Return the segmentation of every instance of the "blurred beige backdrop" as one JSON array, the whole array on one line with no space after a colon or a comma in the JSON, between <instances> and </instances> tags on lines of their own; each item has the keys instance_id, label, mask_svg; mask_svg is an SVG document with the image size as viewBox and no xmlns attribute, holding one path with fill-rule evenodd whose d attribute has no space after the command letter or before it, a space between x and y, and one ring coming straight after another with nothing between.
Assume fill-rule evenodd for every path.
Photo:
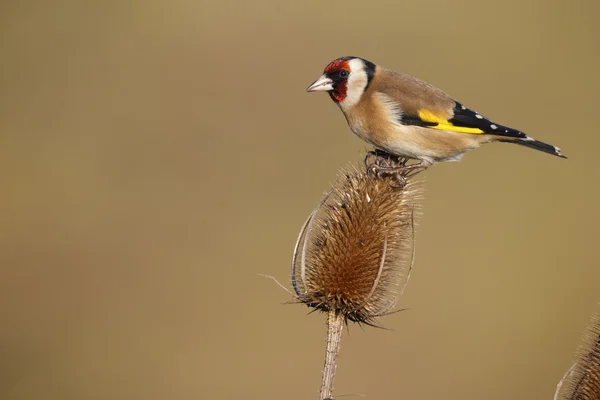
<instances>
[{"instance_id":1,"label":"blurred beige backdrop","mask_svg":"<svg viewBox=\"0 0 600 400\"><path fill-rule=\"evenodd\" d=\"M336 383L337 394L363 393L372 399L550 399L563 372L569 367L581 333L600 298L600 264L597 259L600 213L597 110L600 84L598 1L518 0L489 1L247 1L2 1L0 5L0 219L0 398L8 400L133 399L317 399L324 352L324 317L298 305L282 305L290 296L256 273L272 274L287 283L290 255L300 226L342 166L359 160L367 147L350 133L341 113L326 95L304 93L330 59L353 54L428 80L484 114L561 147L570 158L563 160L517 146L491 145L466 156L462 163L438 165L427 172L424 214L418 229L415 273L399 306L410 309L382 321L389 330L352 328L344 338Z\"/></svg>"}]
</instances>

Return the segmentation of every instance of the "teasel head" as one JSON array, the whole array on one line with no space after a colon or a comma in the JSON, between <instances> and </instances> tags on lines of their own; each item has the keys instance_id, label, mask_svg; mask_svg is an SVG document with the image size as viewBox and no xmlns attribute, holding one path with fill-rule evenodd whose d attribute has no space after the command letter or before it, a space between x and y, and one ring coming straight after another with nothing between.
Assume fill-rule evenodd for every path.
<instances>
[{"instance_id":1,"label":"teasel head","mask_svg":"<svg viewBox=\"0 0 600 400\"><path fill-rule=\"evenodd\" d=\"M592 318L591 322L583 334L583 342L580 346L577 353L575 362L566 373L558 385L554 400L600 400L600 314L595 313Z\"/></svg>"},{"instance_id":2,"label":"teasel head","mask_svg":"<svg viewBox=\"0 0 600 400\"><path fill-rule=\"evenodd\" d=\"M411 175L412 170L404 168L407 161L376 156L375 164L397 172L389 174L376 173L368 166L364 170L350 169L343 172L329 193L324 197L303 226L296 245L292 265L292 283L299 301L317 310L328 311L334 310L347 320L373 325L376 318L391 312L403 291L411 269L414 256L414 221L420 195L419 186Z\"/></svg>"},{"instance_id":3,"label":"teasel head","mask_svg":"<svg viewBox=\"0 0 600 400\"><path fill-rule=\"evenodd\" d=\"M406 165L407 161L379 152L371 152L374 162L367 165L368 156L363 170L350 168L342 173L337 181L307 219L297 240L292 261L292 284L297 300L316 310L327 312L327 347L320 396L321 400L332 400L332 390L343 327L350 321L371 325L375 325L377 318L390 313L402 295L410 274L414 258L414 224L419 196L418 184L414 182L414 174L419 170Z\"/></svg>"}]
</instances>

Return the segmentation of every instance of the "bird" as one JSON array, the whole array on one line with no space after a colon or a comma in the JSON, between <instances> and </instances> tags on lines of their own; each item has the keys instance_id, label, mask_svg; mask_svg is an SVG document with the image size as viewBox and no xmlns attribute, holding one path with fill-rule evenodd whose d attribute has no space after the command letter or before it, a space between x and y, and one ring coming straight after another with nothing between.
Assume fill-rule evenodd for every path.
<instances>
[{"instance_id":1,"label":"bird","mask_svg":"<svg viewBox=\"0 0 600 400\"><path fill-rule=\"evenodd\" d=\"M386 69L360 57L348 56L335 59L326 66L322 75L307 88L307 92L326 91L343 112L352 133L385 153L417 161L414 167L426 168L438 162L459 161L465 153L487 143L496 142L509 142L565 158L558 147L533 139L521 131L496 123L462 104L435 86L412 76Z\"/></svg>"}]
</instances>

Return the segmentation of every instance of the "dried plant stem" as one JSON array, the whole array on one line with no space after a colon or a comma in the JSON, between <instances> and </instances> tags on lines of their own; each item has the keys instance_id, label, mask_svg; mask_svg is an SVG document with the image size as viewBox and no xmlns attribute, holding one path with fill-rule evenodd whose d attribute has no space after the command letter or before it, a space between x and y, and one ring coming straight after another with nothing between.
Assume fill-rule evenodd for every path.
<instances>
[{"instance_id":1,"label":"dried plant stem","mask_svg":"<svg viewBox=\"0 0 600 400\"><path fill-rule=\"evenodd\" d=\"M337 358L339 353L344 323L345 319L343 314L333 308L328 313L327 329L328 327L326 354L320 396L320 400L328 400L333 399L332 393L334 376L337 365Z\"/></svg>"}]
</instances>

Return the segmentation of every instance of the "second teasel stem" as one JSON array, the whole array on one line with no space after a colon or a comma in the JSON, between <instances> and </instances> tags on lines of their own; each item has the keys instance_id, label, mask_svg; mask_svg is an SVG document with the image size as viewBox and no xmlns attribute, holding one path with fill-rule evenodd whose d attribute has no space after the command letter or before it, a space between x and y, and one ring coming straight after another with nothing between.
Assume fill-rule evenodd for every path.
<instances>
[{"instance_id":1,"label":"second teasel stem","mask_svg":"<svg viewBox=\"0 0 600 400\"><path fill-rule=\"evenodd\" d=\"M332 393L334 376L337 365L337 358L339 353L344 323L344 315L336 310L331 310L328 312L327 331L327 342L325 362L320 396L320 400L328 400L333 399Z\"/></svg>"}]
</instances>

